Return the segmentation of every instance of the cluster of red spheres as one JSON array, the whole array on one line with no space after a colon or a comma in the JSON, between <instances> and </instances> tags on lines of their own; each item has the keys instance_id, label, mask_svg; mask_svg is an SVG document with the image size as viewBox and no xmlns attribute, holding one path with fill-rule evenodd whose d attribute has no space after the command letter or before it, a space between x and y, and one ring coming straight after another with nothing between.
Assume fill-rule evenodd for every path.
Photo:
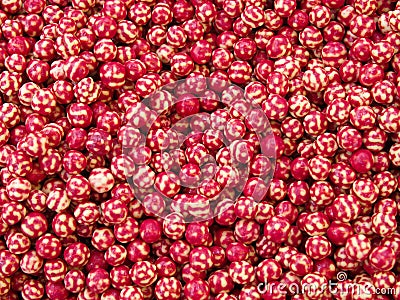
<instances>
[{"instance_id":1,"label":"cluster of red spheres","mask_svg":"<svg viewBox=\"0 0 400 300\"><path fill-rule=\"evenodd\" d=\"M364 299L379 300L400 299L400 232L398 228L400 195L400 1L385 0L25 0L0 0L0 300L151 300L286 300L353 300ZM164 86L184 80L196 87L207 78L239 87L226 94L217 86L188 95L181 88L176 95L181 100L168 108L167 96L155 98L160 114L155 118L141 103ZM244 187L236 201L227 193L216 206L218 213L201 221L185 222L193 203L208 203L227 186L241 183ZM169 136L170 129L191 115L190 131L183 144L165 157L164 146L176 143L182 136ZM231 164L233 159L248 163L248 177L242 177ZM272 134L274 142L264 145L255 134L263 128ZM242 98L261 107L249 113ZM221 104L221 99L235 99L236 106L229 108ZM274 169L267 186L258 179ZM145 195L140 201L127 177ZM150 119L153 124L145 137L141 130ZM178 163L180 171L176 174L170 170L170 161ZM263 115L269 119L269 129L263 126ZM194 116L207 113L209 122ZM124 150L127 145L136 148L127 155ZM228 139L236 148L226 146L223 139ZM259 151L273 144L274 151ZM163 196L173 199L167 206Z\"/></svg>"}]
</instances>

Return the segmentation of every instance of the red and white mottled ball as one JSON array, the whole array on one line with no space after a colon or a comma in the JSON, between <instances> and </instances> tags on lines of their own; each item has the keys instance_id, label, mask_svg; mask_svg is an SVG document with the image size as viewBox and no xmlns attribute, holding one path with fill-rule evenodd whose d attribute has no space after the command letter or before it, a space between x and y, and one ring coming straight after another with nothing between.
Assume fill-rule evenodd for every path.
<instances>
[{"instance_id":1,"label":"red and white mottled ball","mask_svg":"<svg viewBox=\"0 0 400 300\"><path fill-rule=\"evenodd\" d=\"M63 255L64 259L68 265L72 266L73 267L82 267L86 264L89 259L90 255L90 251L88 247L84 244L79 242L75 242L65 248Z\"/></svg>"},{"instance_id":2,"label":"red and white mottled ball","mask_svg":"<svg viewBox=\"0 0 400 300\"><path fill-rule=\"evenodd\" d=\"M52 234L48 233L47 233L43 235L36 241L36 248L37 254L46 259L53 259L57 258L60 254L62 249L62 246L60 241L57 237Z\"/></svg>"},{"instance_id":3,"label":"red and white mottled ball","mask_svg":"<svg viewBox=\"0 0 400 300\"><path fill-rule=\"evenodd\" d=\"M95 191L99 193L104 193L109 191L113 188L114 184L115 183L114 178L110 170L106 168L96 168L91 171L91 172L89 176L89 181L91 188Z\"/></svg>"},{"instance_id":4,"label":"red and white mottled ball","mask_svg":"<svg viewBox=\"0 0 400 300\"><path fill-rule=\"evenodd\" d=\"M289 269L293 272L298 276L304 276L312 271L313 266L313 262L311 258L305 254L301 253L297 253L289 259Z\"/></svg>"},{"instance_id":5,"label":"red and white mottled ball","mask_svg":"<svg viewBox=\"0 0 400 300\"><path fill-rule=\"evenodd\" d=\"M20 226L22 233L23 233L30 238L37 238L41 236L47 231L48 227L48 222L46 218L42 213L38 212L30 212L25 216L21 222L21 226Z\"/></svg>"},{"instance_id":6,"label":"red and white mottled ball","mask_svg":"<svg viewBox=\"0 0 400 300\"><path fill-rule=\"evenodd\" d=\"M253 266L249 263L245 261L241 261L239 262L232 262L229 266L229 275L233 281L234 282L242 285L254 281L255 277L255 270Z\"/></svg>"},{"instance_id":7,"label":"red and white mottled ball","mask_svg":"<svg viewBox=\"0 0 400 300\"><path fill-rule=\"evenodd\" d=\"M144 287L148 286L154 283L157 279L157 273L156 266L150 262L148 261L139 261L134 264L130 270L130 275L133 282L139 286Z\"/></svg>"},{"instance_id":8,"label":"red and white mottled ball","mask_svg":"<svg viewBox=\"0 0 400 300\"><path fill-rule=\"evenodd\" d=\"M172 300L176 300L180 299L181 296L182 286L181 282L174 277L161 277L157 282L155 286L154 291L156 299L161 300L167 298Z\"/></svg>"}]
</instances>

